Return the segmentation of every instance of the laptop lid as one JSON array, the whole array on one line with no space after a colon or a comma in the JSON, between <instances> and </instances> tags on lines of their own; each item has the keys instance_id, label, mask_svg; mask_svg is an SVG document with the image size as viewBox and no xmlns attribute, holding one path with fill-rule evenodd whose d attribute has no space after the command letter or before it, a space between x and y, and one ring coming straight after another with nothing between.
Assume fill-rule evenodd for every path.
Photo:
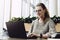
<instances>
[{"instance_id":1,"label":"laptop lid","mask_svg":"<svg viewBox=\"0 0 60 40\"><path fill-rule=\"evenodd\" d=\"M7 30L10 37L17 38L27 38L26 31L25 32L24 22L22 21L19 21L15 22L6 22Z\"/></svg>"}]
</instances>

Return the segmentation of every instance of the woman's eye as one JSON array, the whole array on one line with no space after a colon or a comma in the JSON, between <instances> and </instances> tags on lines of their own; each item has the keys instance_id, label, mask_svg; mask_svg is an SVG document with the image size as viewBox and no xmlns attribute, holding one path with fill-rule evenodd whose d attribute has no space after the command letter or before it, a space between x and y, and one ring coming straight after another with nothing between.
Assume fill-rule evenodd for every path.
<instances>
[{"instance_id":1,"label":"woman's eye","mask_svg":"<svg viewBox=\"0 0 60 40\"><path fill-rule=\"evenodd\" d=\"M42 10L37 10L40 11Z\"/></svg>"},{"instance_id":2,"label":"woman's eye","mask_svg":"<svg viewBox=\"0 0 60 40\"><path fill-rule=\"evenodd\" d=\"M36 12L42 11L40 10L36 10Z\"/></svg>"}]
</instances>

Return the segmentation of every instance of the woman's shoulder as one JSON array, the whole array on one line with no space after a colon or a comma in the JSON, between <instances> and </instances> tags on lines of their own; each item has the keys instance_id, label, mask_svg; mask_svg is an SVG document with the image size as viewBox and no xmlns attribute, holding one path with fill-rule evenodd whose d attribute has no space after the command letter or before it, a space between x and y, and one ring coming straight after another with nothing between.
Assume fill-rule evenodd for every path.
<instances>
[{"instance_id":1,"label":"woman's shoulder","mask_svg":"<svg viewBox=\"0 0 60 40\"><path fill-rule=\"evenodd\" d=\"M50 17L49 22L53 22L53 21Z\"/></svg>"},{"instance_id":2,"label":"woman's shoulder","mask_svg":"<svg viewBox=\"0 0 60 40\"><path fill-rule=\"evenodd\" d=\"M45 23L54 23L54 22L51 18L47 18L45 21Z\"/></svg>"},{"instance_id":3,"label":"woman's shoulder","mask_svg":"<svg viewBox=\"0 0 60 40\"><path fill-rule=\"evenodd\" d=\"M54 21L50 18L48 22L50 23L54 23L55 25Z\"/></svg>"}]
</instances>

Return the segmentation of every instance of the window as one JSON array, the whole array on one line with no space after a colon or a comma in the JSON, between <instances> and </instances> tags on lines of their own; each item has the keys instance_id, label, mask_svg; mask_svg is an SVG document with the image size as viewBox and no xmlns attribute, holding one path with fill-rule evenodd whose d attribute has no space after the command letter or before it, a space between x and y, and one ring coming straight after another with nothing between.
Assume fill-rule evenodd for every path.
<instances>
[{"instance_id":1,"label":"window","mask_svg":"<svg viewBox=\"0 0 60 40\"><path fill-rule=\"evenodd\" d=\"M3 19L4 11L4 0L0 0L0 38L2 38L2 36L3 32L2 34L3 30L2 29L4 24L3 23L4 17Z\"/></svg>"}]
</instances>

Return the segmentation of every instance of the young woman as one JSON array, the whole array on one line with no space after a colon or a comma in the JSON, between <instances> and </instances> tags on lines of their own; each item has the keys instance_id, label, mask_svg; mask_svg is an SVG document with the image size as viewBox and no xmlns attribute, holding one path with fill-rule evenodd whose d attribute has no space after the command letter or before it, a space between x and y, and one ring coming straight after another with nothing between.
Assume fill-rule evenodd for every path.
<instances>
[{"instance_id":1,"label":"young woman","mask_svg":"<svg viewBox=\"0 0 60 40\"><path fill-rule=\"evenodd\" d=\"M43 3L39 3L38 5L37 3L36 10L37 16L38 18L32 22L32 26L31 26L30 30L27 35L29 37L35 37L33 36L37 37L41 37L42 35L42 38L48 38L49 37L56 32L55 30L55 26L54 22L50 19L49 13L46 7ZM33 29L33 30L32 31L32 29Z\"/></svg>"}]
</instances>

